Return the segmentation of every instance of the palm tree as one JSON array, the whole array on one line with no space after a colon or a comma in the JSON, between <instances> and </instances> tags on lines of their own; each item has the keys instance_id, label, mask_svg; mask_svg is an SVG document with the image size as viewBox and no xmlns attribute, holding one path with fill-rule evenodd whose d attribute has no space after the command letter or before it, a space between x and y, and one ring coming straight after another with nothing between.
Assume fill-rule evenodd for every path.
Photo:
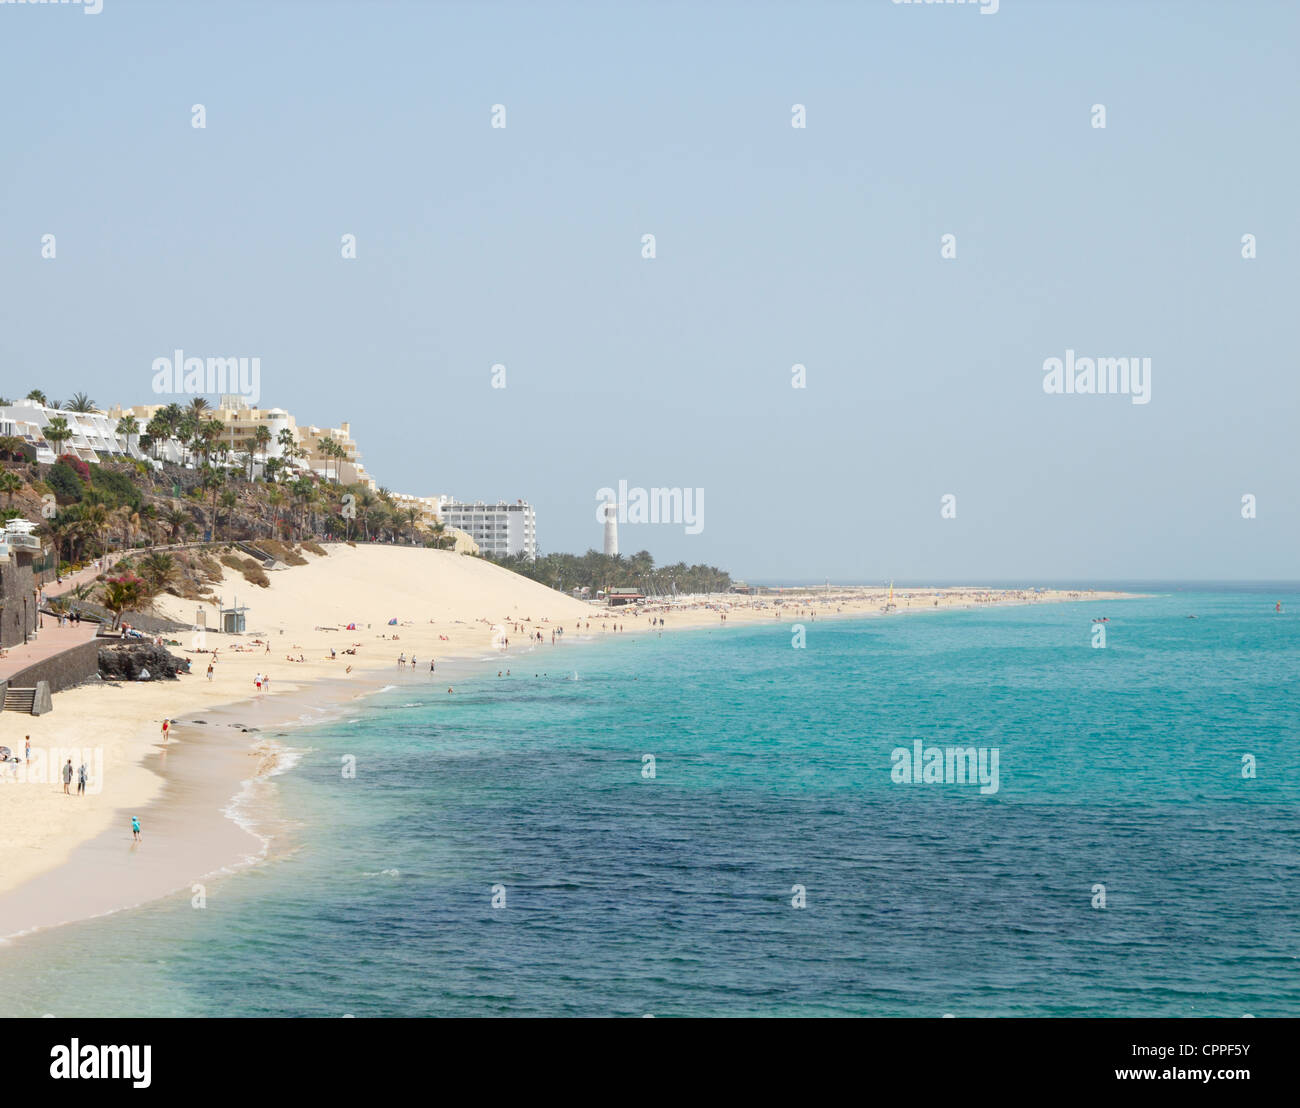
<instances>
[{"instance_id":1,"label":"palm tree","mask_svg":"<svg viewBox=\"0 0 1300 1108\"><path fill-rule=\"evenodd\" d=\"M360 485L355 485L351 490L355 496L356 518L360 520L363 532L368 542L369 536L369 525L370 511L376 503L376 499L367 487Z\"/></svg>"},{"instance_id":2,"label":"palm tree","mask_svg":"<svg viewBox=\"0 0 1300 1108\"><path fill-rule=\"evenodd\" d=\"M226 489L221 494L220 498L221 506L226 510L227 539L230 537L231 522L234 508L237 504L238 498L234 490Z\"/></svg>"},{"instance_id":3,"label":"palm tree","mask_svg":"<svg viewBox=\"0 0 1300 1108\"><path fill-rule=\"evenodd\" d=\"M33 389L27 394L26 399L31 400L45 407L51 407L46 396L42 390L38 389Z\"/></svg>"},{"instance_id":4,"label":"palm tree","mask_svg":"<svg viewBox=\"0 0 1300 1108\"><path fill-rule=\"evenodd\" d=\"M165 437L170 440L174 440L178 438L179 429L184 418L184 412L180 405L174 402L161 409L157 414L166 428Z\"/></svg>"},{"instance_id":5,"label":"palm tree","mask_svg":"<svg viewBox=\"0 0 1300 1108\"><path fill-rule=\"evenodd\" d=\"M150 594L154 595L163 591L178 580L180 576L179 566L175 558L166 552L151 552L140 559L138 569L148 588Z\"/></svg>"},{"instance_id":6,"label":"palm tree","mask_svg":"<svg viewBox=\"0 0 1300 1108\"><path fill-rule=\"evenodd\" d=\"M62 561L61 553L64 542L75 538L77 528L81 522L69 513L60 513L52 518L43 520L37 531L44 536L49 537L54 550L56 571Z\"/></svg>"},{"instance_id":7,"label":"palm tree","mask_svg":"<svg viewBox=\"0 0 1300 1108\"><path fill-rule=\"evenodd\" d=\"M187 524L192 523L191 516L186 512L176 507L169 509L163 518L163 522L171 528L170 537L172 541L176 541L181 531Z\"/></svg>"},{"instance_id":8,"label":"palm tree","mask_svg":"<svg viewBox=\"0 0 1300 1108\"><path fill-rule=\"evenodd\" d=\"M182 450L182 466L188 462L188 450L193 447L196 441L199 423L198 419L192 412L177 409L181 413L176 423L175 437Z\"/></svg>"},{"instance_id":9,"label":"palm tree","mask_svg":"<svg viewBox=\"0 0 1300 1108\"><path fill-rule=\"evenodd\" d=\"M188 412L197 420L201 419L204 413L211 408L208 402L203 396L196 396L191 401L188 407Z\"/></svg>"},{"instance_id":10,"label":"palm tree","mask_svg":"<svg viewBox=\"0 0 1300 1108\"><path fill-rule=\"evenodd\" d=\"M252 437L254 450L262 454L264 469L267 461L266 452L272 440L271 432L268 427L260 423L255 429Z\"/></svg>"},{"instance_id":11,"label":"palm tree","mask_svg":"<svg viewBox=\"0 0 1300 1108\"><path fill-rule=\"evenodd\" d=\"M124 436L127 440L127 452L131 453L132 438L140 434L140 427L136 418L129 414L119 419L115 430L117 435Z\"/></svg>"},{"instance_id":12,"label":"palm tree","mask_svg":"<svg viewBox=\"0 0 1300 1108\"><path fill-rule=\"evenodd\" d=\"M319 441L319 450L321 454L326 460L326 479L329 480L329 462L334 459L337 445L331 437L325 436Z\"/></svg>"},{"instance_id":13,"label":"palm tree","mask_svg":"<svg viewBox=\"0 0 1300 1108\"><path fill-rule=\"evenodd\" d=\"M281 449L281 457L288 460L297 456L299 452L296 440L292 431L288 428L282 428L277 437L277 442Z\"/></svg>"},{"instance_id":14,"label":"palm tree","mask_svg":"<svg viewBox=\"0 0 1300 1108\"><path fill-rule=\"evenodd\" d=\"M84 392L77 392L73 396L67 403L64 410L85 414L95 412L97 409L93 400Z\"/></svg>"},{"instance_id":15,"label":"palm tree","mask_svg":"<svg viewBox=\"0 0 1300 1108\"><path fill-rule=\"evenodd\" d=\"M212 538L215 542L217 536L217 498L225 480L224 471L205 462L203 469L202 487L212 491Z\"/></svg>"},{"instance_id":16,"label":"palm tree","mask_svg":"<svg viewBox=\"0 0 1300 1108\"><path fill-rule=\"evenodd\" d=\"M272 538L276 535L279 529L280 508L285 503L285 495L282 489L277 485L272 485L267 492L267 502L272 511ZM275 461L279 459L268 459L268 466L270 461Z\"/></svg>"},{"instance_id":17,"label":"palm tree","mask_svg":"<svg viewBox=\"0 0 1300 1108\"><path fill-rule=\"evenodd\" d=\"M333 456L336 462L335 469L335 479L336 483L341 482L341 465L347 458L347 451L342 443L335 442L332 449Z\"/></svg>"},{"instance_id":18,"label":"palm tree","mask_svg":"<svg viewBox=\"0 0 1300 1108\"><path fill-rule=\"evenodd\" d=\"M109 511L106 505L102 503L87 503L82 506L81 518L87 532L99 540L104 554L108 552L108 545L107 534L112 522Z\"/></svg>"},{"instance_id":19,"label":"palm tree","mask_svg":"<svg viewBox=\"0 0 1300 1108\"><path fill-rule=\"evenodd\" d=\"M316 484L310 478L304 477L295 481L291 486L293 497L300 506L298 526L299 539L303 538L308 507L313 504L316 498Z\"/></svg>"},{"instance_id":20,"label":"palm tree","mask_svg":"<svg viewBox=\"0 0 1300 1108\"><path fill-rule=\"evenodd\" d=\"M216 419L205 419L200 422L198 434L202 447L205 465L210 463L213 454L217 452L224 429L222 423Z\"/></svg>"},{"instance_id":21,"label":"palm tree","mask_svg":"<svg viewBox=\"0 0 1300 1108\"><path fill-rule=\"evenodd\" d=\"M253 470L256 462L257 446L256 436L249 435L242 440L243 453L240 458L242 470L246 472L248 481L253 481Z\"/></svg>"},{"instance_id":22,"label":"palm tree","mask_svg":"<svg viewBox=\"0 0 1300 1108\"><path fill-rule=\"evenodd\" d=\"M145 594L146 584L141 578L130 575L123 576L108 579L105 583L103 591L103 605L114 615L113 628L117 628L124 612L134 608L140 604Z\"/></svg>"},{"instance_id":23,"label":"palm tree","mask_svg":"<svg viewBox=\"0 0 1300 1108\"><path fill-rule=\"evenodd\" d=\"M146 425L144 434L150 439L150 445L156 458L158 457L159 449L163 442L171 438L171 429L164 414L164 410L160 409L151 416Z\"/></svg>"},{"instance_id":24,"label":"palm tree","mask_svg":"<svg viewBox=\"0 0 1300 1108\"><path fill-rule=\"evenodd\" d=\"M53 446L56 457L62 453L61 446L73 437L73 433L65 418L61 416L57 416L50 419L44 430L44 438Z\"/></svg>"},{"instance_id":25,"label":"palm tree","mask_svg":"<svg viewBox=\"0 0 1300 1108\"><path fill-rule=\"evenodd\" d=\"M8 470L0 471L0 490L6 494L7 500L7 506L12 506L13 495L22 488L24 483L17 473Z\"/></svg>"}]
</instances>

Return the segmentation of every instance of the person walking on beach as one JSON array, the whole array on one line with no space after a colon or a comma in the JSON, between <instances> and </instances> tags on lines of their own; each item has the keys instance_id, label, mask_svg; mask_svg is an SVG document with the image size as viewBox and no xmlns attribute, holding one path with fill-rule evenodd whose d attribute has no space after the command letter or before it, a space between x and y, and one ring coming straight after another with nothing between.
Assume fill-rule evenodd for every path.
<instances>
[{"instance_id":1,"label":"person walking on beach","mask_svg":"<svg viewBox=\"0 0 1300 1108\"><path fill-rule=\"evenodd\" d=\"M214 664L210 661L207 667L206 673L208 682L209 681L210 683L213 679L214 669Z\"/></svg>"},{"instance_id":2,"label":"person walking on beach","mask_svg":"<svg viewBox=\"0 0 1300 1108\"><path fill-rule=\"evenodd\" d=\"M141 832L138 817L133 816L131 821L133 838L136 841L140 841L141 837Z\"/></svg>"},{"instance_id":3,"label":"person walking on beach","mask_svg":"<svg viewBox=\"0 0 1300 1108\"><path fill-rule=\"evenodd\" d=\"M30 766L30 752L31 746L30 739L30 735L27 735L25 739L25 759L28 766Z\"/></svg>"},{"instance_id":4,"label":"person walking on beach","mask_svg":"<svg viewBox=\"0 0 1300 1108\"><path fill-rule=\"evenodd\" d=\"M166 745L169 738L170 720L166 718L163 719L161 728L164 745Z\"/></svg>"},{"instance_id":5,"label":"person walking on beach","mask_svg":"<svg viewBox=\"0 0 1300 1108\"><path fill-rule=\"evenodd\" d=\"M88 774L86 766L84 762L80 766L78 772L78 796L84 796L86 788Z\"/></svg>"},{"instance_id":6,"label":"person walking on beach","mask_svg":"<svg viewBox=\"0 0 1300 1108\"><path fill-rule=\"evenodd\" d=\"M70 757L62 770L63 784L63 791L65 795L71 795L69 790L73 774L73 769Z\"/></svg>"}]
</instances>

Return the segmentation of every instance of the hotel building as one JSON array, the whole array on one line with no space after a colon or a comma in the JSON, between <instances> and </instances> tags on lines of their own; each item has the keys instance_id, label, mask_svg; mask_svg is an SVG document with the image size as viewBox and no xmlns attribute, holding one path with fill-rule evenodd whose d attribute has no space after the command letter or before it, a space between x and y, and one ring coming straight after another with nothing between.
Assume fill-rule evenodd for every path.
<instances>
[{"instance_id":1,"label":"hotel building","mask_svg":"<svg viewBox=\"0 0 1300 1108\"><path fill-rule=\"evenodd\" d=\"M223 423L222 443L234 454L242 452L259 427L266 427L271 437L265 451L266 457L281 458L285 454L279 438L283 431L289 431L296 446L305 452L305 456L293 460L294 465L309 470L322 478L348 485L359 484L375 492L377 486L360 461L360 450L351 436L349 423L345 422L334 428L321 428L310 425L299 426L292 415L280 408L261 409L250 407L245 397L224 394L216 407L205 410L202 417ZM108 417L116 426L116 418L129 414L136 418L142 431L156 412L166 405L138 405L128 408L113 408ZM176 443L167 443L160 450L164 460L180 463L182 455ZM340 460L325 455L322 445L325 439L331 439L343 450L344 455Z\"/></svg>"},{"instance_id":2,"label":"hotel building","mask_svg":"<svg viewBox=\"0 0 1300 1108\"><path fill-rule=\"evenodd\" d=\"M441 505L438 516L446 526L459 529L470 535L483 555L491 557L522 555L531 560L535 560L537 551L535 509L521 499L509 504L503 500L491 505L481 501L470 503L446 498Z\"/></svg>"},{"instance_id":3,"label":"hotel building","mask_svg":"<svg viewBox=\"0 0 1300 1108\"><path fill-rule=\"evenodd\" d=\"M23 399L0 407L0 435L19 437L33 450L37 463L53 464L59 454L70 454L88 463L142 456L134 440L117 434L117 419L100 411L84 413L46 407L33 400ZM68 426L72 436L56 448L44 435L51 421L60 416Z\"/></svg>"}]
</instances>

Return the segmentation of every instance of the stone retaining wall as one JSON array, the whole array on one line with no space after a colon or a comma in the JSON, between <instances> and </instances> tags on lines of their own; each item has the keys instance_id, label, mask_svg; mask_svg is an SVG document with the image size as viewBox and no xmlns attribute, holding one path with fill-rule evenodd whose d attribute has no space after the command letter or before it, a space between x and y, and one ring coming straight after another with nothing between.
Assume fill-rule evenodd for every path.
<instances>
[{"instance_id":1,"label":"stone retaining wall","mask_svg":"<svg viewBox=\"0 0 1300 1108\"><path fill-rule=\"evenodd\" d=\"M57 692L98 676L99 666L98 659L100 647L107 641L117 641L95 638L13 673L8 679L8 686L15 688L32 688L42 681L47 682L51 693Z\"/></svg>"}]
</instances>

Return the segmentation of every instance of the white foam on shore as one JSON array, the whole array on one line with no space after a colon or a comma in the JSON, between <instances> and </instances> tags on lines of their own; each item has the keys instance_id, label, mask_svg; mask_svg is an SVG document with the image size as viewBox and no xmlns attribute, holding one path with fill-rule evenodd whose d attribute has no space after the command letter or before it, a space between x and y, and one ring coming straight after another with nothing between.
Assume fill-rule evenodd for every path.
<instances>
[{"instance_id":1,"label":"white foam on shore","mask_svg":"<svg viewBox=\"0 0 1300 1108\"><path fill-rule=\"evenodd\" d=\"M221 811L223 815L256 839L262 846L257 853L246 856L242 864L252 864L268 857L272 838L263 832L250 809L266 800L264 794L272 779L295 768L309 752L310 748L291 748L273 740L268 740L257 749L260 755L271 760L269 765L244 781L239 791ZM223 872L234 872L228 869Z\"/></svg>"},{"instance_id":2,"label":"white foam on shore","mask_svg":"<svg viewBox=\"0 0 1300 1108\"><path fill-rule=\"evenodd\" d=\"M26 928L0 937L0 946L9 945L13 940L71 923L99 919L142 908L192 887L193 882L205 880L213 876L229 876L267 859L273 839L260 830L255 818L245 809L266 800L262 793L271 788L270 779L296 767L311 748L289 748L269 739L264 745L264 754L273 760L271 765L243 781L239 791L221 811L222 815L260 843L260 849L230 864L221 866L183 881L171 889L148 896L137 902L119 905L105 911Z\"/></svg>"}]
</instances>

